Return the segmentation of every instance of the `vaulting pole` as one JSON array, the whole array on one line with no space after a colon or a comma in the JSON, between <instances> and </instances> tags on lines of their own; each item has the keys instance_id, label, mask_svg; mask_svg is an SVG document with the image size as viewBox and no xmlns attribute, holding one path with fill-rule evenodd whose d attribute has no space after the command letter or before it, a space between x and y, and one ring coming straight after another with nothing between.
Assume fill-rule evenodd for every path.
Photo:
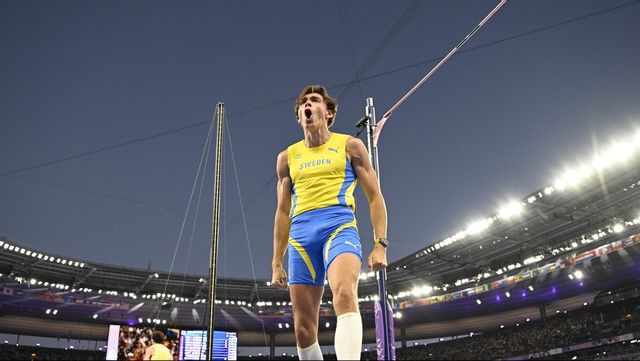
<instances>
[{"instance_id":1,"label":"vaulting pole","mask_svg":"<svg viewBox=\"0 0 640 361\"><path fill-rule=\"evenodd\" d=\"M450 51L415 85L393 106L385 113L379 123L377 123L372 98L366 98L365 116L357 123L356 127L366 126L367 132L367 142L369 154L372 164L378 175L378 183L380 183L378 154L378 141L383 127L387 121L398 107L421 86L451 57L505 4L507 0L500 0L498 4L477 24L475 28ZM388 302L386 284L386 268L377 272L378 290L378 299L375 303L376 341L378 356L378 360L395 360L395 338L393 320L393 311Z\"/></svg>"},{"instance_id":2,"label":"vaulting pole","mask_svg":"<svg viewBox=\"0 0 640 361\"><path fill-rule=\"evenodd\" d=\"M395 343L393 319L392 320L393 311L388 302L387 296L386 281L387 275L385 267L377 272L378 292L378 299L375 304L376 338L376 342L378 354L378 360L395 360ZM374 134L376 127L376 123L375 108L373 104L373 98L366 98L365 116L360 123L365 126L367 131L367 146L372 166L376 172L379 186L380 184L380 179L378 155L378 148L374 141Z\"/></svg>"},{"instance_id":3,"label":"vaulting pole","mask_svg":"<svg viewBox=\"0 0 640 361\"><path fill-rule=\"evenodd\" d=\"M376 128L373 137L373 142L374 146L377 146L380 134L384 125L398 107L433 75L439 68L463 46L495 13L505 4L507 0L501 0L476 26L472 31L468 34L447 54L416 84L393 106L385 113Z\"/></svg>"},{"instance_id":4,"label":"vaulting pole","mask_svg":"<svg viewBox=\"0 0 640 361\"><path fill-rule=\"evenodd\" d=\"M207 360L213 360L213 341L216 287L217 281L216 275L219 232L220 206L221 182L222 162L223 140L224 110L224 103L220 102L216 105L217 119L217 130L214 177L213 209L212 232L212 240L210 253L209 276L208 303L207 347Z\"/></svg>"}]
</instances>

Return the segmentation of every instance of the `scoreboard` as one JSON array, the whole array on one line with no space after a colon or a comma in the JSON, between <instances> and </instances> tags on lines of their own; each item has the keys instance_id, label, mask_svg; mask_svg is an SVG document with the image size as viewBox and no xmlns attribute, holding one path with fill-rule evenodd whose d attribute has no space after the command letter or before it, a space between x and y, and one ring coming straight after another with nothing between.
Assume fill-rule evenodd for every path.
<instances>
[{"instance_id":1,"label":"scoreboard","mask_svg":"<svg viewBox=\"0 0 640 361\"><path fill-rule=\"evenodd\" d=\"M206 360L207 349L206 345L207 339L207 331L201 330L181 330L180 335L180 345L179 349L180 355L179 360ZM237 360L237 337L236 332L214 331L213 336L213 344L212 353L214 360Z\"/></svg>"}]
</instances>

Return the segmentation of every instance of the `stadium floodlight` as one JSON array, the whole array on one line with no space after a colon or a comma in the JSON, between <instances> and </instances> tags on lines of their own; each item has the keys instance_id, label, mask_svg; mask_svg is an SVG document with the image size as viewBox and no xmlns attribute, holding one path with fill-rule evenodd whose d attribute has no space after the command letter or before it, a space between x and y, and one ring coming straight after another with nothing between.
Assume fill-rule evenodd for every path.
<instances>
[{"instance_id":1,"label":"stadium floodlight","mask_svg":"<svg viewBox=\"0 0 640 361\"><path fill-rule=\"evenodd\" d=\"M623 231L624 230L624 226L622 224L618 223L613 226L613 230L615 233L619 233Z\"/></svg>"},{"instance_id":2,"label":"stadium floodlight","mask_svg":"<svg viewBox=\"0 0 640 361\"><path fill-rule=\"evenodd\" d=\"M46 309L45 313L48 314L52 313L51 312L51 309Z\"/></svg>"},{"instance_id":3,"label":"stadium floodlight","mask_svg":"<svg viewBox=\"0 0 640 361\"><path fill-rule=\"evenodd\" d=\"M433 289L433 287L429 286L416 286L411 290L410 294L417 296L428 295L432 293Z\"/></svg>"},{"instance_id":4,"label":"stadium floodlight","mask_svg":"<svg viewBox=\"0 0 640 361\"><path fill-rule=\"evenodd\" d=\"M577 171L577 173L582 179L590 177L593 173L593 169L583 164L581 165L580 165Z\"/></svg>"},{"instance_id":5,"label":"stadium floodlight","mask_svg":"<svg viewBox=\"0 0 640 361\"><path fill-rule=\"evenodd\" d=\"M565 180L562 178L558 179L556 179L553 184L553 187L555 190L562 191L566 188L567 185Z\"/></svg>"},{"instance_id":6,"label":"stadium floodlight","mask_svg":"<svg viewBox=\"0 0 640 361\"><path fill-rule=\"evenodd\" d=\"M285 327L287 328L291 328L290 327L289 323L285 323Z\"/></svg>"},{"instance_id":7,"label":"stadium floodlight","mask_svg":"<svg viewBox=\"0 0 640 361\"><path fill-rule=\"evenodd\" d=\"M483 304L481 303L483 302L479 299L476 299L476 303L479 305Z\"/></svg>"},{"instance_id":8,"label":"stadium floodlight","mask_svg":"<svg viewBox=\"0 0 640 361\"><path fill-rule=\"evenodd\" d=\"M506 291L508 292L505 292L505 295L508 299L511 295L510 292Z\"/></svg>"},{"instance_id":9,"label":"stadium floodlight","mask_svg":"<svg viewBox=\"0 0 640 361\"><path fill-rule=\"evenodd\" d=\"M574 275L573 274L569 274L568 276L572 281L574 279Z\"/></svg>"},{"instance_id":10,"label":"stadium floodlight","mask_svg":"<svg viewBox=\"0 0 640 361\"><path fill-rule=\"evenodd\" d=\"M325 325L326 328L329 328L330 326L330 322L326 322Z\"/></svg>"},{"instance_id":11,"label":"stadium floodlight","mask_svg":"<svg viewBox=\"0 0 640 361\"><path fill-rule=\"evenodd\" d=\"M583 277L583 272L579 270L578 270L574 272L574 274L577 279L582 279Z\"/></svg>"},{"instance_id":12,"label":"stadium floodlight","mask_svg":"<svg viewBox=\"0 0 640 361\"><path fill-rule=\"evenodd\" d=\"M471 223L466 230L466 233L474 235L480 233L489 227L493 220L491 219L486 219L482 220L479 220Z\"/></svg>"},{"instance_id":13,"label":"stadium floodlight","mask_svg":"<svg viewBox=\"0 0 640 361\"><path fill-rule=\"evenodd\" d=\"M631 155L631 151L633 150L633 146L631 143L623 142L619 142L614 144L608 149L604 152L596 156L592 164L597 170L601 170L609 167L617 163L623 162L629 159Z\"/></svg>"},{"instance_id":14,"label":"stadium floodlight","mask_svg":"<svg viewBox=\"0 0 640 361\"><path fill-rule=\"evenodd\" d=\"M578 247L578 243L574 241L574 242L571 243L572 248L576 248Z\"/></svg>"},{"instance_id":15,"label":"stadium floodlight","mask_svg":"<svg viewBox=\"0 0 640 361\"><path fill-rule=\"evenodd\" d=\"M533 286L529 285L528 287L530 291L534 291L534 290Z\"/></svg>"},{"instance_id":16,"label":"stadium floodlight","mask_svg":"<svg viewBox=\"0 0 640 361\"><path fill-rule=\"evenodd\" d=\"M580 182L581 180L581 176L578 171L570 170L566 172L562 178L563 183L564 182L566 186L573 187L577 186Z\"/></svg>"},{"instance_id":17,"label":"stadium floodlight","mask_svg":"<svg viewBox=\"0 0 640 361\"><path fill-rule=\"evenodd\" d=\"M521 213L523 209L523 205L519 202L515 201L510 201L504 206L500 208L498 213L501 218L504 219L508 219Z\"/></svg>"},{"instance_id":18,"label":"stadium floodlight","mask_svg":"<svg viewBox=\"0 0 640 361\"><path fill-rule=\"evenodd\" d=\"M98 317L98 314L93 314L92 318L95 319L99 318Z\"/></svg>"},{"instance_id":19,"label":"stadium floodlight","mask_svg":"<svg viewBox=\"0 0 640 361\"><path fill-rule=\"evenodd\" d=\"M52 312L53 315L56 315L58 312L57 308L56 310L55 308Z\"/></svg>"}]
</instances>

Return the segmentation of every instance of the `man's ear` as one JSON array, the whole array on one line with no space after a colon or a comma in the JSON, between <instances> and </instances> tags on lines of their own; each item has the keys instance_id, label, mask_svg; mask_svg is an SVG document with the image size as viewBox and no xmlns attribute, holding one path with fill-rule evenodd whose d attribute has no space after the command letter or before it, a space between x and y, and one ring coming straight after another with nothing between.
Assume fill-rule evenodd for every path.
<instances>
[{"instance_id":1,"label":"man's ear","mask_svg":"<svg viewBox=\"0 0 640 361\"><path fill-rule=\"evenodd\" d=\"M333 119L335 115L334 111L327 109L327 118L332 119Z\"/></svg>"}]
</instances>

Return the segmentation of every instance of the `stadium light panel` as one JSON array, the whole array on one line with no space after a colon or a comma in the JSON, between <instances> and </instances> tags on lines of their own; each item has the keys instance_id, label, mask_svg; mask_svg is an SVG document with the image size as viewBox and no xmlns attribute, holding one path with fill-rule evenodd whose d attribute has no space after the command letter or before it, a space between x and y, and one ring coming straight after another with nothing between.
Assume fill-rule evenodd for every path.
<instances>
[{"instance_id":1,"label":"stadium light panel","mask_svg":"<svg viewBox=\"0 0 640 361\"><path fill-rule=\"evenodd\" d=\"M553 186L555 190L562 191L566 188L566 182L563 180L565 179L558 179L554 182Z\"/></svg>"},{"instance_id":2,"label":"stadium light panel","mask_svg":"<svg viewBox=\"0 0 640 361\"><path fill-rule=\"evenodd\" d=\"M523 205L519 202L515 201L510 201L504 206L500 208L498 212L499 216L503 219L508 219L521 213L523 209Z\"/></svg>"},{"instance_id":3,"label":"stadium light panel","mask_svg":"<svg viewBox=\"0 0 640 361\"><path fill-rule=\"evenodd\" d=\"M489 225L493 222L488 219L484 219L486 220L481 220L473 222L469 225L466 231L466 233L475 235L480 233L489 227Z\"/></svg>"},{"instance_id":4,"label":"stadium light panel","mask_svg":"<svg viewBox=\"0 0 640 361\"><path fill-rule=\"evenodd\" d=\"M618 223L613 226L613 230L615 233L619 233L623 231L624 230L624 226L622 224Z\"/></svg>"}]
</instances>

